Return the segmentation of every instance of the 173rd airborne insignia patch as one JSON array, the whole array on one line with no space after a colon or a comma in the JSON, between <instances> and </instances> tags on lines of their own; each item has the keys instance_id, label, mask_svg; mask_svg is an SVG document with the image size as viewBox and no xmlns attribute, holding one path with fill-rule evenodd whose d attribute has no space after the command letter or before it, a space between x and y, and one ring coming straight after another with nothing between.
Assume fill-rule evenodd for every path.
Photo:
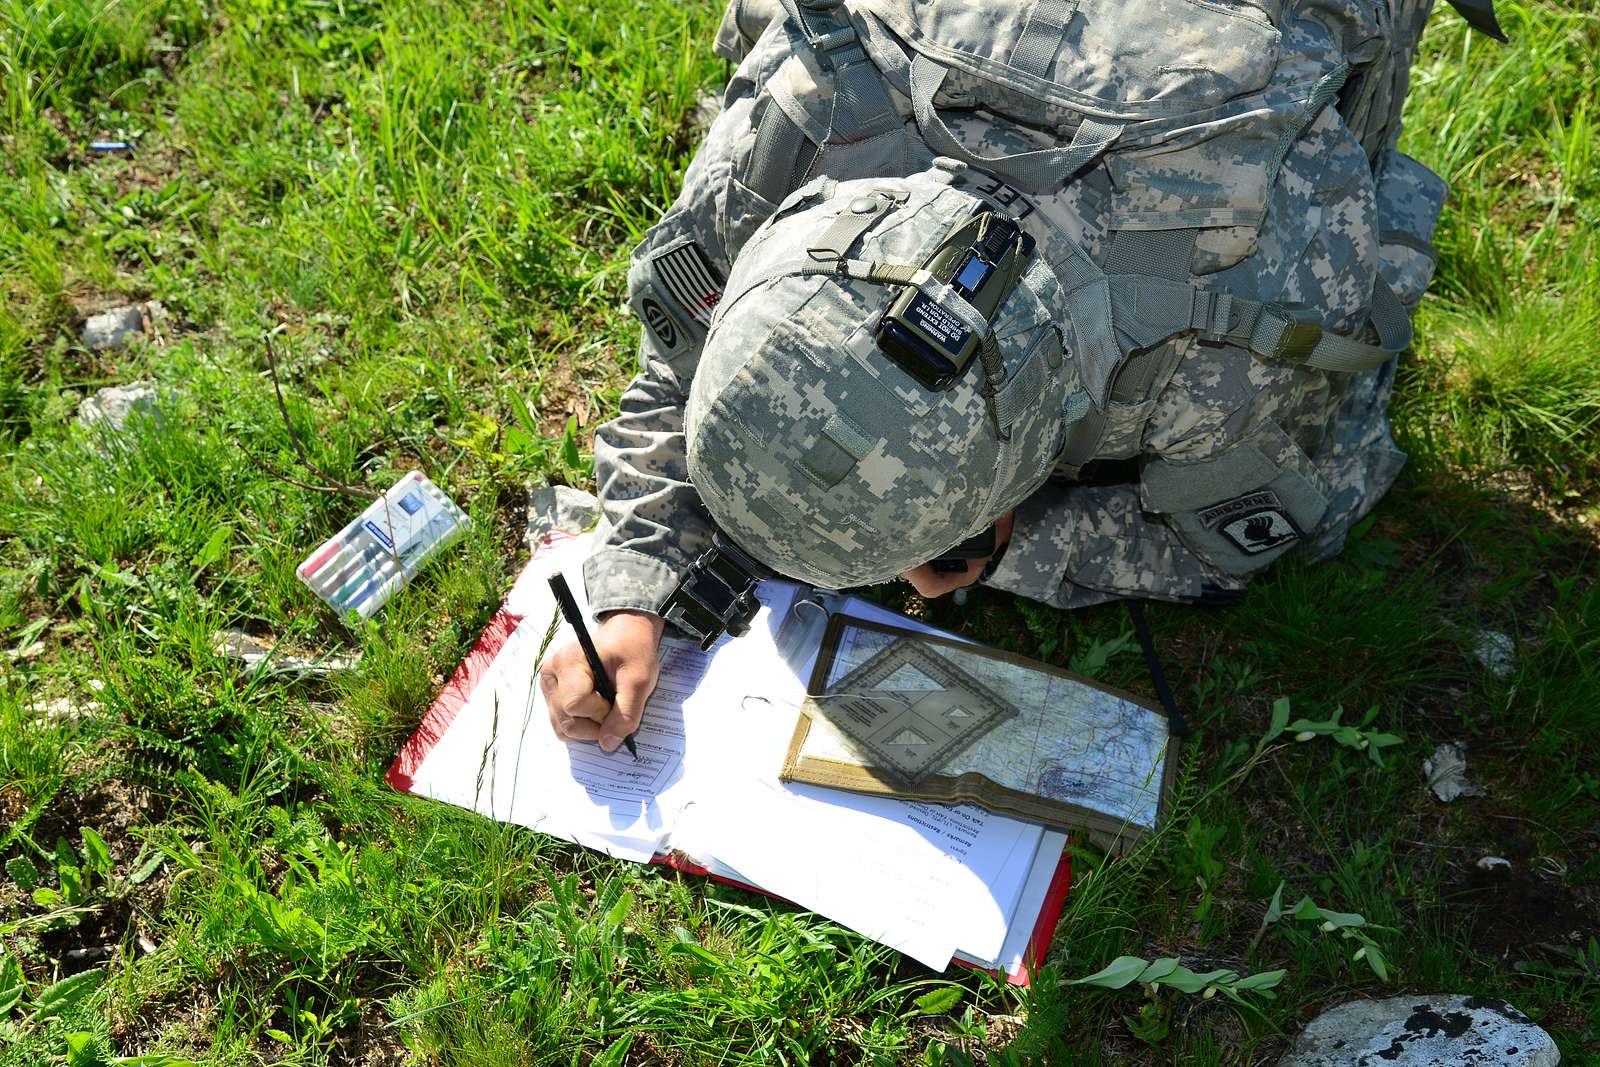
<instances>
[{"instance_id":1,"label":"173rd airborne insignia patch","mask_svg":"<svg viewBox=\"0 0 1600 1067\"><path fill-rule=\"evenodd\" d=\"M1283 546L1301 537L1303 532L1297 527L1276 495L1269 490L1262 490L1226 501L1201 511L1199 517L1206 528L1217 530L1245 555L1255 555Z\"/></svg>"}]
</instances>

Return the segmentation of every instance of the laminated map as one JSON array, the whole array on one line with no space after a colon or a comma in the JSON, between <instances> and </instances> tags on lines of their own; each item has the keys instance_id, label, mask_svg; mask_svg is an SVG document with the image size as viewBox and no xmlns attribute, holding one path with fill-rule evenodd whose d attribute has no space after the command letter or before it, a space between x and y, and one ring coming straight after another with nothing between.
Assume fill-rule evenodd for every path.
<instances>
[{"instance_id":1,"label":"laminated map","mask_svg":"<svg viewBox=\"0 0 1600 1067\"><path fill-rule=\"evenodd\" d=\"M837 615L829 623L780 777L785 780L924 801L975 803L996 812L1086 833L1109 847L1120 848L1154 830L1164 814L1176 766L1176 745L1163 712L1138 698L1022 656Z\"/></svg>"}]
</instances>

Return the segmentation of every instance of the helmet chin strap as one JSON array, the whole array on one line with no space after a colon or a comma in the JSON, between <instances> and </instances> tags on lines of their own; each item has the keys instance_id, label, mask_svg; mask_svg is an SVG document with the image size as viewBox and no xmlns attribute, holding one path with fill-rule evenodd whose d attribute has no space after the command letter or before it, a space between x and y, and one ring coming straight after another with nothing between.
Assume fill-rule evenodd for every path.
<instances>
[{"instance_id":1,"label":"helmet chin strap","mask_svg":"<svg viewBox=\"0 0 1600 1067\"><path fill-rule=\"evenodd\" d=\"M980 516L986 518L997 514L997 502L1002 492L1009 484L1008 472L1014 470L1013 454L1017 446L1008 432L998 434L1000 443L995 462L994 477L979 512ZM994 410L991 397L991 413ZM998 419L996 425L998 432Z\"/></svg>"}]
</instances>

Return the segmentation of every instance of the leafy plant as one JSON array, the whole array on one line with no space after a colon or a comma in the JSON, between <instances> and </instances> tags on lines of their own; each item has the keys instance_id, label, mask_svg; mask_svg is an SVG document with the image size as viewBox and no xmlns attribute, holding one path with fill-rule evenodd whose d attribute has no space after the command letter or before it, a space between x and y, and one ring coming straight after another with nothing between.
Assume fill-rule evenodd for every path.
<instances>
[{"instance_id":1,"label":"leafy plant","mask_svg":"<svg viewBox=\"0 0 1600 1067\"><path fill-rule=\"evenodd\" d=\"M307 966L317 977L325 977L332 969L363 946L380 925L361 889L355 850L322 834L299 843L282 857L288 869L277 893L261 889L242 873L236 876L236 888L245 918L247 939L298 967Z\"/></svg>"},{"instance_id":2,"label":"leafy plant","mask_svg":"<svg viewBox=\"0 0 1600 1067\"><path fill-rule=\"evenodd\" d=\"M108 846L100 834L91 827L85 826L80 829L81 849L75 850L65 838L59 839L53 852L42 854L52 867L56 885L45 884L46 876L30 858L21 853L6 863L6 872L20 888L31 893L32 900L41 907L68 911L55 921L68 926L77 919L69 910L88 908L97 897L112 899L120 897L152 876L165 860L162 854L147 847L139 852L127 877L118 877Z\"/></svg>"},{"instance_id":3,"label":"leafy plant","mask_svg":"<svg viewBox=\"0 0 1600 1067\"><path fill-rule=\"evenodd\" d=\"M1389 966L1385 955L1368 931L1375 930L1391 931L1392 928L1371 924L1360 914L1334 911L1317 906L1309 896L1304 896L1291 908L1286 911L1282 908L1282 895L1286 884L1280 881L1265 911L1261 925L1251 942L1251 953L1269 928L1286 917L1305 923L1314 924L1320 934L1333 934L1357 946L1351 957L1352 962L1364 962L1381 981L1389 981Z\"/></svg>"},{"instance_id":4,"label":"leafy plant","mask_svg":"<svg viewBox=\"0 0 1600 1067\"><path fill-rule=\"evenodd\" d=\"M1190 819L1175 858L1179 870L1193 879L1202 894L1192 913L1196 922L1204 922L1213 904L1213 895L1226 869L1224 862L1215 854L1226 835L1227 827L1220 824L1206 824L1198 818Z\"/></svg>"},{"instance_id":5,"label":"leafy plant","mask_svg":"<svg viewBox=\"0 0 1600 1067\"><path fill-rule=\"evenodd\" d=\"M107 978L107 972L102 970L83 971L63 978L39 990L36 996L31 996L20 964L7 952L0 963L0 1043L15 1040L27 1031L71 1015L85 999L95 992ZM81 1059L86 1053L82 1042L76 1043L81 1051L73 1052L74 1042L69 1035L69 1063L92 1062ZM15 1020L11 1016L21 1012Z\"/></svg>"},{"instance_id":6,"label":"leafy plant","mask_svg":"<svg viewBox=\"0 0 1600 1067\"><path fill-rule=\"evenodd\" d=\"M1513 966L1517 972L1564 980L1575 980L1581 985L1600 984L1600 938L1591 935L1583 946L1568 946L1540 943L1536 946L1564 962L1556 963L1545 960L1520 960Z\"/></svg>"},{"instance_id":7,"label":"leafy plant","mask_svg":"<svg viewBox=\"0 0 1600 1067\"><path fill-rule=\"evenodd\" d=\"M1296 742L1307 742L1319 736L1331 737L1337 744L1366 753L1377 767L1388 769L1380 753L1382 749L1401 744L1404 739L1397 735L1368 729L1378 716L1379 709L1376 705L1368 710L1358 726L1340 723L1344 710L1342 706L1335 709L1328 719L1319 721L1302 718L1290 721L1290 698L1282 697L1274 702L1272 717L1268 729L1257 742L1251 757L1251 763L1265 752L1266 748L1286 732L1292 733Z\"/></svg>"},{"instance_id":8,"label":"leafy plant","mask_svg":"<svg viewBox=\"0 0 1600 1067\"><path fill-rule=\"evenodd\" d=\"M107 1058L102 1051L104 1042L94 1034L87 1032L73 1032L66 1035L65 1040L67 1048L67 1067L200 1067L195 1061L165 1054L150 1054L137 1056Z\"/></svg>"},{"instance_id":9,"label":"leafy plant","mask_svg":"<svg viewBox=\"0 0 1600 1067\"><path fill-rule=\"evenodd\" d=\"M1084 985L1117 991L1136 982L1153 997L1159 989L1192 995L1197 993L1210 1000L1218 992L1241 1004L1247 1003L1246 994L1269 999L1275 998L1274 988L1281 983L1287 972L1280 969L1243 976L1230 969L1197 972L1180 964L1177 958L1167 957L1151 960L1125 955L1117 958L1101 970L1085 977L1065 981L1066 985Z\"/></svg>"}]
</instances>

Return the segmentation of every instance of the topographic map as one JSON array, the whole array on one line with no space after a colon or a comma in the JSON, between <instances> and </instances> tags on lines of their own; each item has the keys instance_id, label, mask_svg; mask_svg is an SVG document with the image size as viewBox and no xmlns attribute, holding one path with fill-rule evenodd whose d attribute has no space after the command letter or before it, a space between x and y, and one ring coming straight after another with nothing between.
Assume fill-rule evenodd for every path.
<instances>
[{"instance_id":1,"label":"topographic map","mask_svg":"<svg viewBox=\"0 0 1600 1067\"><path fill-rule=\"evenodd\" d=\"M1154 829L1169 740L1167 720L1159 714L1097 687L986 654L941 643L927 646L986 685L1018 712L948 758L935 773L952 777L974 772L1008 788L1092 810L1142 829ZM848 625L842 629L826 682L830 687L897 639L894 634ZM815 718L799 755L861 765L874 763L868 753L825 721ZM938 689L939 683L911 667L902 667L892 679L896 690Z\"/></svg>"}]
</instances>

